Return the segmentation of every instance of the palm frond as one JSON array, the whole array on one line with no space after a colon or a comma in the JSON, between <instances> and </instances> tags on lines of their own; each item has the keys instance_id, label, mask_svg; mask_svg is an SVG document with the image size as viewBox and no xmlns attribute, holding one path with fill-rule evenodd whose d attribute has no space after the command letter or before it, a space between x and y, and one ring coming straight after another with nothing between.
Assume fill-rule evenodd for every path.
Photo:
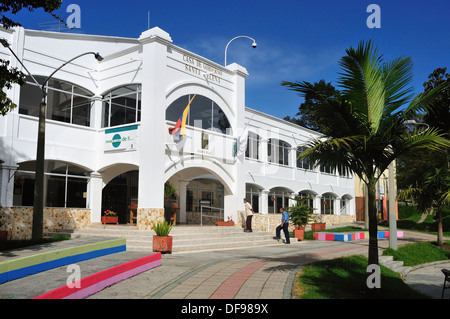
<instances>
[{"instance_id":1,"label":"palm frond","mask_svg":"<svg viewBox=\"0 0 450 319\"><path fill-rule=\"evenodd\" d=\"M351 103L354 112L364 116L371 129L371 135L377 132L384 109L385 91L383 80L382 61L381 56L378 55L378 51L373 45L372 40L366 43L361 42L357 49L351 48L346 50L347 56L342 57L339 63L343 71L338 81L344 89L343 92L344 97Z\"/></svg>"},{"instance_id":2,"label":"palm frond","mask_svg":"<svg viewBox=\"0 0 450 319\"><path fill-rule=\"evenodd\" d=\"M410 188L408 189L403 191L398 194L396 198L397 200L401 200L403 201L415 198L417 196L423 193L423 190L419 188Z\"/></svg>"}]
</instances>

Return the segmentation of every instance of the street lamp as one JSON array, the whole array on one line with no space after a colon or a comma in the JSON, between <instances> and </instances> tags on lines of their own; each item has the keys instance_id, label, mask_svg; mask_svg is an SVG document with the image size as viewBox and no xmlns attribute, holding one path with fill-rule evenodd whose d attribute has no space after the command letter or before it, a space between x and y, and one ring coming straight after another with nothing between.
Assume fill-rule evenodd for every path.
<instances>
[{"instance_id":1,"label":"street lamp","mask_svg":"<svg viewBox=\"0 0 450 319\"><path fill-rule=\"evenodd\" d=\"M393 160L388 167L388 187L389 192L388 196L389 200L389 212L388 216L389 228L389 247L392 249L397 250L397 228L396 207L396 203L395 180L394 176L395 174L394 165L395 165ZM402 123L406 126L409 125L416 126L425 125L426 129L418 134L421 134L429 130L430 126L426 123L417 122L416 120L407 120Z\"/></svg>"},{"instance_id":2,"label":"street lamp","mask_svg":"<svg viewBox=\"0 0 450 319\"><path fill-rule=\"evenodd\" d=\"M71 62L83 56L93 54L97 61L103 61L103 57L99 53L91 52L87 52L79 55L71 59L64 63L48 76L42 84L39 84L23 63L12 50L7 40L2 38L0 42L4 47L9 49L14 56L34 81L41 89L42 97L39 110L39 119L37 143L36 164L35 175L34 198L32 232L32 239L41 239L43 236L43 221L44 199L44 175L45 153L45 130L46 96L47 94L45 88L47 83L55 73Z\"/></svg>"},{"instance_id":3,"label":"street lamp","mask_svg":"<svg viewBox=\"0 0 450 319\"><path fill-rule=\"evenodd\" d=\"M234 40L238 38L247 38L252 40L253 41L252 46L254 48L258 47L257 46L256 41L252 38L248 36L238 36L234 38L229 41L225 49L225 59L224 66L227 66L227 50L230 43Z\"/></svg>"}]
</instances>

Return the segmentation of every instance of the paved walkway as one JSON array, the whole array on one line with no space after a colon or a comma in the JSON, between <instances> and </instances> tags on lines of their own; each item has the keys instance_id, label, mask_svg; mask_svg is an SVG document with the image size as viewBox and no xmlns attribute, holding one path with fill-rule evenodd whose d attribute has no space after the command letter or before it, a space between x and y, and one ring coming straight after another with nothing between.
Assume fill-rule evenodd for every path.
<instances>
[{"instance_id":1,"label":"paved walkway","mask_svg":"<svg viewBox=\"0 0 450 319\"><path fill-rule=\"evenodd\" d=\"M289 245L275 243L269 246L212 251L179 253L162 256L162 266L145 272L110 287L88 298L90 299L180 299L184 298L193 299L287 299L292 298L295 275L304 265L313 261L357 254L367 255L368 240L345 242L303 241ZM68 274L67 267L61 267L0 285L0 298L15 299L29 299L66 284ZM406 283L434 298L439 298L442 291L443 277L440 268L450 268L450 264L441 264L417 269L407 274ZM150 254L151 252L125 252L98 258L80 263L83 277L116 265ZM413 241L434 239L436 237L408 232L403 239L399 239L399 245ZM379 246L385 249L388 245L388 240L379 240ZM7 253L10 255L20 256L20 251ZM54 249L58 246L53 244L50 249ZM76 244L76 240L72 240L70 244ZM66 241L60 245L69 245ZM450 294L450 290L447 290L446 296ZM27 253L34 250L28 248Z\"/></svg>"}]
</instances>

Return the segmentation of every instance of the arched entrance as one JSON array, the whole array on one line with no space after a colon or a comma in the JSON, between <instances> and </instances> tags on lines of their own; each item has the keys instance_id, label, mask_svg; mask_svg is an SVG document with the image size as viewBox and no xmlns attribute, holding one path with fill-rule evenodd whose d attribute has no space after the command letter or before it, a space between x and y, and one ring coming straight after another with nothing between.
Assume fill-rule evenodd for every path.
<instances>
[{"instance_id":1,"label":"arched entrance","mask_svg":"<svg viewBox=\"0 0 450 319\"><path fill-rule=\"evenodd\" d=\"M232 196L232 192L227 183L218 174L218 168L215 172L205 167L192 167L186 168L173 174L167 181L171 183L176 189L177 204L179 208L176 217L176 225L185 224L191 225L194 224L202 225L213 224L219 219L225 219L229 217L236 219L237 213L233 206L234 198L226 198Z\"/></svg>"},{"instance_id":2,"label":"arched entrance","mask_svg":"<svg viewBox=\"0 0 450 319\"><path fill-rule=\"evenodd\" d=\"M138 201L138 192L139 170L133 170L118 175L110 181L108 183L103 189L102 194L102 213L106 210L111 210L118 213L119 219L119 224L127 224L136 222L130 218L133 213L135 217Z\"/></svg>"}]
</instances>

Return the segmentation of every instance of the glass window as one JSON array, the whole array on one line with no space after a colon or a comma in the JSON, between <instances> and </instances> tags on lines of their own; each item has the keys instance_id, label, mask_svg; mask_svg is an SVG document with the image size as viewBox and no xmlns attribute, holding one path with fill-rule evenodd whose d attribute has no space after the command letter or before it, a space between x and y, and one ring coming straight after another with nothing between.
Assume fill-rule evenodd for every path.
<instances>
[{"instance_id":1,"label":"glass window","mask_svg":"<svg viewBox=\"0 0 450 319\"><path fill-rule=\"evenodd\" d=\"M289 166L290 165L289 156L291 150L291 146L286 142L281 140L273 139L269 139L268 144L268 161L271 163L277 163L281 165Z\"/></svg>"},{"instance_id":2,"label":"glass window","mask_svg":"<svg viewBox=\"0 0 450 319\"><path fill-rule=\"evenodd\" d=\"M86 208L87 204L86 195L90 172L85 171L83 168L58 161L49 161L45 163L45 179L47 183L46 207L73 208ZM35 161L20 163L19 168L14 177L14 193L13 202L14 206L33 206L34 202Z\"/></svg>"},{"instance_id":3,"label":"glass window","mask_svg":"<svg viewBox=\"0 0 450 319\"><path fill-rule=\"evenodd\" d=\"M321 172L324 173L330 174L334 175L335 173L335 169L330 166L321 166L320 169Z\"/></svg>"},{"instance_id":4,"label":"glass window","mask_svg":"<svg viewBox=\"0 0 450 319\"><path fill-rule=\"evenodd\" d=\"M321 200L321 214L334 214L335 197L331 194L323 194Z\"/></svg>"},{"instance_id":5,"label":"glass window","mask_svg":"<svg viewBox=\"0 0 450 319\"><path fill-rule=\"evenodd\" d=\"M246 187L246 198L248 202L252 205L252 207L255 212L259 212L259 201L261 194L261 189L255 186L247 184Z\"/></svg>"},{"instance_id":6,"label":"glass window","mask_svg":"<svg viewBox=\"0 0 450 319\"><path fill-rule=\"evenodd\" d=\"M248 142L245 157L250 158L258 160L259 158L259 153L260 137L256 134L252 132L249 132L248 138Z\"/></svg>"},{"instance_id":7,"label":"glass window","mask_svg":"<svg viewBox=\"0 0 450 319\"><path fill-rule=\"evenodd\" d=\"M289 205L289 198L291 197L291 193L289 190L282 188L274 188L269 192L268 203L268 213L272 213L276 214L279 213L279 209L282 208L288 209Z\"/></svg>"},{"instance_id":8,"label":"glass window","mask_svg":"<svg viewBox=\"0 0 450 319\"><path fill-rule=\"evenodd\" d=\"M297 168L301 168L307 170L313 170L313 166L308 164L306 159L301 160L298 158L302 152L303 152L308 148L304 147L298 147L296 152L297 158Z\"/></svg>"},{"instance_id":9,"label":"glass window","mask_svg":"<svg viewBox=\"0 0 450 319\"><path fill-rule=\"evenodd\" d=\"M230 122L221 108L213 101L208 98L201 95L196 95L190 106L187 122L187 125L195 127L199 127L202 129L215 131L224 134L232 134ZM166 120L176 122L180 119L185 109L193 97L193 95L187 95L179 98L172 103L166 110Z\"/></svg>"},{"instance_id":10,"label":"glass window","mask_svg":"<svg viewBox=\"0 0 450 319\"><path fill-rule=\"evenodd\" d=\"M93 94L87 90L71 83L56 79L51 79L47 82L46 91L46 101L47 105L46 110L46 118L58 121L85 126L90 126L90 119ZM42 91L28 75L26 84L21 87L19 110L20 114L35 116L39 116L39 108L42 97ZM46 78L39 76L34 76L38 83L43 83Z\"/></svg>"},{"instance_id":11,"label":"glass window","mask_svg":"<svg viewBox=\"0 0 450 319\"><path fill-rule=\"evenodd\" d=\"M141 120L141 85L130 85L121 87L108 92L103 97L103 106L102 127L110 127L137 122Z\"/></svg>"},{"instance_id":12,"label":"glass window","mask_svg":"<svg viewBox=\"0 0 450 319\"><path fill-rule=\"evenodd\" d=\"M186 212L200 212L200 206L205 206L217 208L224 208L224 187L218 180L203 178L191 180L187 186L186 201Z\"/></svg>"}]
</instances>

